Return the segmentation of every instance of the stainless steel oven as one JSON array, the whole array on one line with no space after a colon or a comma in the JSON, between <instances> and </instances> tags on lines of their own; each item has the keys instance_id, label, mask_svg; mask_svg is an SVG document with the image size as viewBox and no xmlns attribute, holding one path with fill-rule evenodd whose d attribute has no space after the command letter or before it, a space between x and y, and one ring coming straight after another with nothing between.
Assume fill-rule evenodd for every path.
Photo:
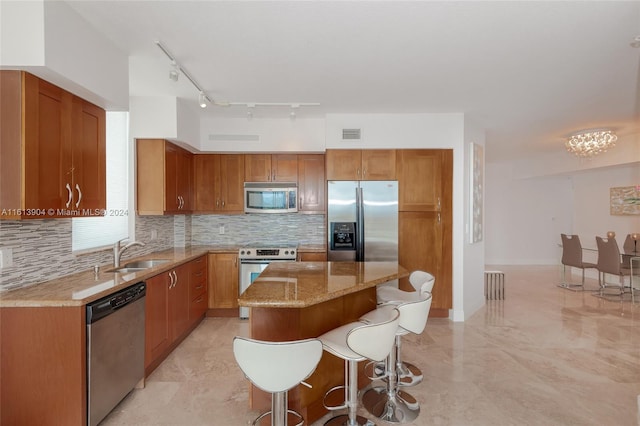
<instances>
[{"instance_id":1,"label":"stainless steel oven","mask_svg":"<svg viewBox=\"0 0 640 426\"><path fill-rule=\"evenodd\" d=\"M268 265L270 262L295 261L297 253L296 246L282 247L257 247L246 247L239 250L240 269L239 270L239 294L243 293ZM240 318L249 318L249 308L240 307Z\"/></svg>"}]
</instances>

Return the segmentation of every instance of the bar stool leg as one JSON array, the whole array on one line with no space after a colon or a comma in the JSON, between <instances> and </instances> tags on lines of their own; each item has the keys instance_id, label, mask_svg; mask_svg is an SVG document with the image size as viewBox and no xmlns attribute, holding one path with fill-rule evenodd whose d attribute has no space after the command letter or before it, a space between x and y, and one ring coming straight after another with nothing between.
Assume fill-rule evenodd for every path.
<instances>
[{"instance_id":1,"label":"bar stool leg","mask_svg":"<svg viewBox=\"0 0 640 426\"><path fill-rule=\"evenodd\" d=\"M345 361L345 375L347 385L345 390L347 413L346 415L339 415L328 420L325 424L325 426L340 426L344 425L353 426L366 426L374 424L365 418L357 415L358 399L358 380L357 376L358 368L357 361L351 360Z\"/></svg>"},{"instance_id":2,"label":"bar stool leg","mask_svg":"<svg viewBox=\"0 0 640 426\"><path fill-rule=\"evenodd\" d=\"M397 351L397 346L391 350L388 358L387 365L389 370L386 379L386 386L376 386L370 385L362 392L362 403L369 413L382 420L392 423L406 423L411 422L417 418L420 412L420 407L418 402L411 395L404 391L398 389L398 382L397 361L396 357ZM396 336L396 343L400 338L400 336Z\"/></svg>"}]
</instances>

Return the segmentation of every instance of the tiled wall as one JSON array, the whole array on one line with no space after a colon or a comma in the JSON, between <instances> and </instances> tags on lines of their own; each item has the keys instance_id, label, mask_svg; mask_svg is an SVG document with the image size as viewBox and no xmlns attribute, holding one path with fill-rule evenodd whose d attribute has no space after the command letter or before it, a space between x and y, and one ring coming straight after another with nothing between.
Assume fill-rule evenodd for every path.
<instances>
[{"instance_id":1,"label":"tiled wall","mask_svg":"<svg viewBox=\"0 0 640 426\"><path fill-rule=\"evenodd\" d=\"M125 259L173 247L184 247L190 245L242 245L256 242L274 244L322 244L324 240L324 215L283 214L279 215L216 215L136 216L136 239L145 242L145 247L133 247L123 254ZM113 264L113 252L111 248L89 254L74 255L71 250L71 219L46 219L44 220L0 221L0 248L11 248L13 256L13 266L0 269L0 292L22 287L89 269L96 265L106 266ZM225 234L219 234L220 226L224 226ZM157 239L151 240L152 234L157 234Z\"/></svg>"}]
</instances>

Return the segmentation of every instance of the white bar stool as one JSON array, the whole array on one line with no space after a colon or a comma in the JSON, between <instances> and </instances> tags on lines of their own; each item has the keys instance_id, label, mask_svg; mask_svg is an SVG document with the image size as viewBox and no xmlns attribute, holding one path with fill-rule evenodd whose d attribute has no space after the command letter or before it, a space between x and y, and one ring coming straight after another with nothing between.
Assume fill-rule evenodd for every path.
<instances>
[{"instance_id":1,"label":"white bar stool","mask_svg":"<svg viewBox=\"0 0 640 426\"><path fill-rule=\"evenodd\" d=\"M410 333L419 334L424 331L431 306L431 293L425 292L419 294L419 299L395 305L400 313L400 321L395 340L395 346L390 352L386 364L385 385L372 384L362 391L362 405L373 415L382 420L392 423L406 423L414 421L420 413L420 405L412 395L398 388L398 373L397 369L398 363L397 358L401 337ZM360 320L368 322L377 321L377 313L381 308L361 316Z\"/></svg>"},{"instance_id":2,"label":"white bar stool","mask_svg":"<svg viewBox=\"0 0 640 426\"><path fill-rule=\"evenodd\" d=\"M384 306L375 310L377 314L375 320L368 324L359 321L346 324L319 336L325 350L345 361L345 385L330 389L325 396L325 402L327 396L335 390L344 388L345 393L343 405L331 407L325 404L325 408L332 410L347 408L347 414L334 417L327 421L324 425L343 425L356 426L371 425L370 421L361 416L357 416L358 394L357 363L367 359L378 361L384 360L389 354L392 348L399 322L399 311L393 306Z\"/></svg>"},{"instance_id":3,"label":"white bar stool","mask_svg":"<svg viewBox=\"0 0 640 426\"><path fill-rule=\"evenodd\" d=\"M287 391L302 382L314 372L322 356L323 350L322 343L317 339L312 339L284 342L268 342L235 336L233 340L233 349L235 358L239 366L247 378L259 388L272 394L271 410L263 413L251 423L255 425L266 416L271 415L271 426L288 426L288 412L301 420L296 425L301 425L305 422L300 414L288 408Z\"/></svg>"},{"instance_id":4,"label":"white bar stool","mask_svg":"<svg viewBox=\"0 0 640 426\"><path fill-rule=\"evenodd\" d=\"M416 291L410 292L404 291L392 286L379 286L377 290L377 300L378 304L392 304L397 305L401 303L412 301L419 300L421 293L431 293L435 282L435 278L432 274L420 270L416 270L410 274L409 281ZM398 385L407 387L418 385L423 379L423 373L419 368L412 364L402 360L401 353L401 339L396 338L396 367L398 378ZM386 375L388 369L384 363L370 363L365 370L371 379L383 379Z\"/></svg>"},{"instance_id":5,"label":"white bar stool","mask_svg":"<svg viewBox=\"0 0 640 426\"><path fill-rule=\"evenodd\" d=\"M362 391L362 405L373 415L382 420L392 423L405 423L414 421L420 413L420 406L414 397L405 391L398 388L399 380L397 371L400 341L402 336L411 333L420 334L425 328L432 300L431 292L419 293L419 299L397 304L396 307L400 313L399 324L395 339L395 347L391 350L386 363L386 373L384 377L387 384L381 385L372 384ZM363 315L360 320L368 322L377 321L377 313L379 309Z\"/></svg>"}]
</instances>

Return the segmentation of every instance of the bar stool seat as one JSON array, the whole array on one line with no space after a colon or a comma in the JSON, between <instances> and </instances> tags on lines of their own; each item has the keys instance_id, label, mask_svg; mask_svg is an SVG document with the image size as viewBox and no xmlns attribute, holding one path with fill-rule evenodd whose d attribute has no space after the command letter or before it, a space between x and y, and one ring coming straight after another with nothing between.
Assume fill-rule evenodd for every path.
<instances>
[{"instance_id":1,"label":"bar stool seat","mask_svg":"<svg viewBox=\"0 0 640 426\"><path fill-rule=\"evenodd\" d=\"M392 286L379 286L377 290L377 300L378 304L397 304L420 300L423 293L431 293L435 282L435 278L432 274L419 270L410 273L409 280L415 291L404 291ZM407 387L419 384L423 379L423 373L419 368L412 364L401 359L401 351L400 340L396 339L396 359L397 365L396 369L398 376L398 385ZM368 377L372 379L383 379L386 375L388 369L384 363L369 363L365 369Z\"/></svg>"},{"instance_id":2,"label":"bar stool seat","mask_svg":"<svg viewBox=\"0 0 640 426\"><path fill-rule=\"evenodd\" d=\"M346 424L351 426L371 424L365 417L357 416L358 394L357 363L367 359L378 361L384 360L389 354L392 349L399 321L399 311L393 306L385 306L375 310L377 313L376 320L367 324L358 321L343 325L324 334L319 337L325 351L345 361L345 385L338 386L329 390L325 396L325 400L333 391L344 388L344 403L338 406L327 406L325 401L325 408L332 410L347 408L347 414L334 417L327 421L324 425L341 425Z\"/></svg>"},{"instance_id":3,"label":"bar stool seat","mask_svg":"<svg viewBox=\"0 0 640 426\"><path fill-rule=\"evenodd\" d=\"M299 384L314 372L322 356L323 350L322 343L317 339L308 339L296 341L280 342L269 342L235 336L233 340L233 350L236 361L247 378L257 387L272 394L272 403L271 410L263 413L251 423L256 426L265 416L271 415L271 426L288 426L288 413L299 419L297 425L301 425L305 422L300 414L288 408L287 391Z\"/></svg>"}]
</instances>

